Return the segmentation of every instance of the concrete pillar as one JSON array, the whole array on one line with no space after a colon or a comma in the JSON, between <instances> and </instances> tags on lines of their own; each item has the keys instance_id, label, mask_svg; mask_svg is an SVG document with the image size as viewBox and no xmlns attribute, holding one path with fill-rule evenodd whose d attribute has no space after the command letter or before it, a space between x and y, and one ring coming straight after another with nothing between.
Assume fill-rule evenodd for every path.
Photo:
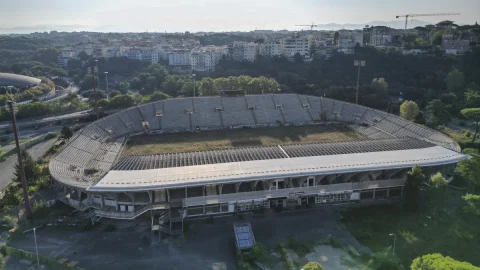
<instances>
[{"instance_id":1,"label":"concrete pillar","mask_svg":"<svg viewBox=\"0 0 480 270\"><path fill-rule=\"evenodd\" d=\"M401 188L401 192L400 196L403 196L403 185Z\"/></svg>"},{"instance_id":2,"label":"concrete pillar","mask_svg":"<svg viewBox=\"0 0 480 270\"><path fill-rule=\"evenodd\" d=\"M371 198L375 199L375 189L373 189L373 197Z\"/></svg>"},{"instance_id":3,"label":"concrete pillar","mask_svg":"<svg viewBox=\"0 0 480 270\"><path fill-rule=\"evenodd\" d=\"M78 190L76 190L77 192L78 201L81 201L81 194L82 194L81 190L76 189Z\"/></svg>"},{"instance_id":4,"label":"concrete pillar","mask_svg":"<svg viewBox=\"0 0 480 270\"><path fill-rule=\"evenodd\" d=\"M386 197L389 198L389 192L390 188L388 186L387 189Z\"/></svg>"},{"instance_id":5,"label":"concrete pillar","mask_svg":"<svg viewBox=\"0 0 480 270\"><path fill-rule=\"evenodd\" d=\"M319 175L315 177L314 185L317 186L319 186L321 182L321 181L325 176L326 175Z\"/></svg>"},{"instance_id":6,"label":"concrete pillar","mask_svg":"<svg viewBox=\"0 0 480 270\"><path fill-rule=\"evenodd\" d=\"M205 192L206 186L203 186L202 191L202 197L206 196L205 195Z\"/></svg>"},{"instance_id":7,"label":"concrete pillar","mask_svg":"<svg viewBox=\"0 0 480 270\"><path fill-rule=\"evenodd\" d=\"M149 196L149 202L150 204L153 203L153 196L152 191L147 191L147 192Z\"/></svg>"},{"instance_id":8,"label":"concrete pillar","mask_svg":"<svg viewBox=\"0 0 480 270\"><path fill-rule=\"evenodd\" d=\"M100 199L101 209L105 208L104 207L104 203L105 205L104 200L104 195L102 194L100 194Z\"/></svg>"},{"instance_id":9,"label":"concrete pillar","mask_svg":"<svg viewBox=\"0 0 480 270\"><path fill-rule=\"evenodd\" d=\"M237 183L235 183L235 192L238 193L240 185L243 183L239 182Z\"/></svg>"},{"instance_id":10,"label":"concrete pillar","mask_svg":"<svg viewBox=\"0 0 480 270\"><path fill-rule=\"evenodd\" d=\"M87 195L87 202L88 204L92 204L93 200L93 194L90 192L88 192Z\"/></svg>"},{"instance_id":11,"label":"concrete pillar","mask_svg":"<svg viewBox=\"0 0 480 270\"><path fill-rule=\"evenodd\" d=\"M223 184L219 184L221 185L218 185L219 189L219 195L222 195L222 192Z\"/></svg>"},{"instance_id":12,"label":"concrete pillar","mask_svg":"<svg viewBox=\"0 0 480 270\"><path fill-rule=\"evenodd\" d=\"M187 198L187 187L185 187L185 198Z\"/></svg>"},{"instance_id":13,"label":"concrete pillar","mask_svg":"<svg viewBox=\"0 0 480 270\"><path fill-rule=\"evenodd\" d=\"M169 202L170 200L169 189L166 189L166 198L167 196L166 201Z\"/></svg>"},{"instance_id":14,"label":"concrete pillar","mask_svg":"<svg viewBox=\"0 0 480 270\"><path fill-rule=\"evenodd\" d=\"M256 187L259 181L254 181L252 182L251 183L251 187L252 191L256 191Z\"/></svg>"}]
</instances>

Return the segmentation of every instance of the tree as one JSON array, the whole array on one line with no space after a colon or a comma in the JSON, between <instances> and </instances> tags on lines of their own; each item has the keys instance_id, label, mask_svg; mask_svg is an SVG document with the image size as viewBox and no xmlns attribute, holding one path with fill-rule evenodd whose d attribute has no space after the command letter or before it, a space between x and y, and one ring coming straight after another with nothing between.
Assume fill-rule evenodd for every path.
<instances>
[{"instance_id":1,"label":"tree","mask_svg":"<svg viewBox=\"0 0 480 270\"><path fill-rule=\"evenodd\" d=\"M480 195L472 194L467 193L466 195L462 196L462 198L466 204L467 205L462 208L467 212L470 213L476 216L480 216Z\"/></svg>"},{"instance_id":2,"label":"tree","mask_svg":"<svg viewBox=\"0 0 480 270\"><path fill-rule=\"evenodd\" d=\"M403 264L402 264L400 259L394 254L393 254L389 251L382 251L374 254L372 258L368 263L368 265L369 269L380 270L403 270L404 268Z\"/></svg>"},{"instance_id":3,"label":"tree","mask_svg":"<svg viewBox=\"0 0 480 270\"><path fill-rule=\"evenodd\" d=\"M476 126L474 135L472 138L472 142L473 144L477 136L479 130L480 114L480 108L468 108L460 111L462 115L466 118L475 122L475 126Z\"/></svg>"},{"instance_id":4,"label":"tree","mask_svg":"<svg viewBox=\"0 0 480 270\"><path fill-rule=\"evenodd\" d=\"M69 126L65 125L66 126L63 126L60 132L60 137L66 139L68 139L72 137L73 136L73 132L72 130Z\"/></svg>"},{"instance_id":5,"label":"tree","mask_svg":"<svg viewBox=\"0 0 480 270\"><path fill-rule=\"evenodd\" d=\"M118 95L111 99L109 103L109 108L125 108L133 106L135 103L133 98L129 95L125 95L127 94L123 95Z\"/></svg>"},{"instance_id":6,"label":"tree","mask_svg":"<svg viewBox=\"0 0 480 270\"><path fill-rule=\"evenodd\" d=\"M472 157L470 158L464 159L459 162L456 169L456 172L469 181L469 190L475 191L475 185L480 185L480 153L477 149L467 148L462 151ZM473 180L474 185L471 184Z\"/></svg>"},{"instance_id":7,"label":"tree","mask_svg":"<svg viewBox=\"0 0 480 270\"><path fill-rule=\"evenodd\" d=\"M450 257L445 257L438 253L428 254L414 259L410 267L413 270L479 270L480 268L474 266L468 262L464 262L458 261Z\"/></svg>"},{"instance_id":8,"label":"tree","mask_svg":"<svg viewBox=\"0 0 480 270\"><path fill-rule=\"evenodd\" d=\"M437 31L432 35L430 39L430 44L431 42L432 46L440 46L442 43L442 36L443 32L444 31L441 30Z\"/></svg>"},{"instance_id":9,"label":"tree","mask_svg":"<svg viewBox=\"0 0 480 270\"><path fill-rule=\"evenodd\" d=\"M447 86L447 90L455 92L462 90L465 83L465 79L463 73L461 72L457 69L454 69L448 73L446 78L445 81Z\"/></svg>"},{"instance_id":10,"label":"tree","mask_svg":"<svg viewBox=\"0 0 480 270\"><path fill-rule=\"evenodd\" d=\"M436 99L434 99L427 104L426 109L426 110L428 114L428 120L427 122L431 125L435 126L439 124L445 124L449 122L450 120L450 115L447 110L446 106L440 100Z\"/></svg>"},{"instance_id":11,"label":"tree","mask_svg":"<svg viewBox=\"0 0 480 270\"><path fill-rule=\"evenodd\" d=\"M320 263L316 262L309 262L303 266L301 270L324 270L323 266Z\"/></svg>"},{"instance_id":12,"label":"tree","mask_svg":"<svg viewBox=\"0 0 480 270\"><path fill-rule=\"evenodd\" d=\"M160 91L156 91L149 96L150 97L150 101L156 101L168 99L171 98L168 95Z\"/></svg>"},{"instance_id":13,"label":"tree","mask_svg":"<svg viewBox=\"0 0 480 270\"><path fill-rule=\"evenodd\" d=\"M209 77L206 77L204 78L198 82L198 88L199 96L211 96L216 94L214 86L214 79L213 79Z\"/></svg>"},{"instance_id":14,"label":"tree","mask_svg":"<svg viewBox=\"0 0 480 270\"><path fill-rule=\"evenodd\" d=\"M266 248L262 243L258 242L256 242L253 246L251 250L250 249L250 254L248 255L249 259L250 260L254 262L264 262L266 259L268 253Z\"/></svg>"},{"instance_id":15,"label":"tree","mask_svg":"<svg viewBox=\"0 0 480 270\"><path fill-rule=\"evenodd\" d=\"M448 193L447 194L448 188L448 184L447 182L440 172L439 172L434 175L431 176L429 184L430 184L429 188L428 189L429 200L433 207L433 216L436 217L436 211L437 207L439 207L443 206L447 199Z\"/></svg>"},{"instance_id":16,"label":"tree","mask_svg":"<svg viewBox=\"0 0 480 270\"><path fill-rule=\"evenodd\" d=\"M420 194L420 190L421 186L425 180L425 176L422 172L421 166L417 164L413 167L411 171L407 173L407 178L405 184L405 205L410 209L415 209L417 206L417 201Z\"/></svg>"},{"instance_id":17,"label":"tree","mask_svg":"<svg viewBox=\"0 0 480 270\"><path fill-rule=\"evenodd\" d=\"M121 92L117 90L113 90L109 92L109 97L112 98L116 96L121 94Z\"/></svg>"},{"instance_id":18,"label":"tree","mask_svg":"<svg viewBox=\"0 0 480 270\"><path fill-rule=\"evenodd\" d=\"M412 121L415 120L418 115L420 111L418 105L415 103L417 102L406 100L408 101L403 102L400 107L400 114L402 118Z\"/></svg>"},{"instance_id":19,"label":"tree","mask_svg":"<svg viewBox=\"0 0 480 270\"><path fill-rule=\"evenodd\" d=\"M25 178L28 184L30 184L34 183L36 179L35 178L39 175L40 171L40 169L30 155L29 155L27 151L23 150L22 149L21 154L24 167L25 177ZM18 160L14 166L14 177L12 180L17 183L18 186L22 185L21 184L20 171L18 162Z\"/></svg>"}]
</instances>

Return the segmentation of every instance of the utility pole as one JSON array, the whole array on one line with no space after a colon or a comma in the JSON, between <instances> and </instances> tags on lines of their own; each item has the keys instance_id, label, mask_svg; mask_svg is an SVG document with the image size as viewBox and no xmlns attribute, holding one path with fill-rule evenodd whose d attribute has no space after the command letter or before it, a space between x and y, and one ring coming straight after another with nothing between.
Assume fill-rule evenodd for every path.
<instances>
[{"instance_id":1,"label":"utility pole","mask_svg":"<svg viewBox=\"0 0 480 270\"><path fill-rule=\"evenodd\" d=\"M365 61L358 60L354 60L354 66L358 66L357 78L356 93L356 104L358 104L359 96L359 82L360 70L363 65L364 68L365 64Z\"/></svg>"},{"instance_id":2,"label":"utility pole","mask_svg":"<svg viewBox=\"0 0 480 270\"><path fill-rule=\"evenodd\" d=\"M107 100L109 100L109 96L108 81L108 72L103 72L105 73L106 87Z\"/></svg>"},{"instance_id":3,"label":"utility pole","mask_svg":"<svg viewBox=\"0 0 480 270\"><path fill-rule=\"evenodd\" d=\"M96 119L94 120L98 120L99 119L99 115L97 102L97 98L95 84L95 74L93 66L91 69L92 71L93 85L94 101L94 112L96 116Z\"/></svg>"},{"instance_id":4,"label":"utility pole","mask_svg":"<svg viewBox=\"0 0 480 270\"><path fill-rule=\"evenodd\" d=\"M16 122L16 118L15 114L17 111L17 107L15 102L7 99L6 104L6 109L11 113L12 121L12 125L14 133L15 141L17 152L20 175L20 179L22 184L25 208L26 219L32 219L32 213L29 200L28 193L28 188L25 175L23 160L19 143L17 127Z\"/></svg>"},{"instance_id":5,"label":"utility pole","mask_svg":"<svg viewBox=\"0 0 480 270\"><path fill-rule=\"evenodd\" d=\"M193 91L193 95L194 99L196 95L195 91L196 89L195 90L196 86L196 74L192 74L193 81L194 85Z\"/></svg>"}]
</instances>

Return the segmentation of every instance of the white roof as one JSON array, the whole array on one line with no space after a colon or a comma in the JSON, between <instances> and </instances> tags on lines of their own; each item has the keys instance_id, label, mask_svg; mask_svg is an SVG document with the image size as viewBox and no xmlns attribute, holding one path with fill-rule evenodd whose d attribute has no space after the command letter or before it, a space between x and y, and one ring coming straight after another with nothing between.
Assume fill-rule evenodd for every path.
<instances>
[{"instance_id":1,"label":"white roof","mask_svg":"<svg viewBox=\"0 0 480 270\"><path fill-rule=\"evenodd\" d=\"M418 164L422 166L432 166L456 163L468 156L439 146L434 146L429 148L389 151L306 157L275 159L213 164L143 170L134 170L110 171L95 185L86 189L90 191L143 191L155 189L183 187L199 185L217 184L246 181L315 175L402 168L408 168Z\"/></svg>"}]
</instances>

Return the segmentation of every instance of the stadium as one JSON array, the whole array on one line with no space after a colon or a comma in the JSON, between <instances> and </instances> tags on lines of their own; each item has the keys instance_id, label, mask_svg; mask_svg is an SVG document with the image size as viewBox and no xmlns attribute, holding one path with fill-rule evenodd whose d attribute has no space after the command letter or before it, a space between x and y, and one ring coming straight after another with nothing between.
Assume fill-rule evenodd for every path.
<instances>
[{"instance_id":1,"label":"stadium","mask_svg":"<svg viewBox=\"0 0 480 270\"><path fill-rule=\"evenodd\" d=\"M9 73L0 73L0 86L13 86L22 89L27 88L41 84L41 80L37 78L21 75Z\"/></svg>"},{"instance_id":2,"label":"stadium","mask_svg":"<svg viewBox=\"0 0 480 270\"><path fill-rule=\"evenodd\" d=\"M388 198L402 196L407 172L416 164L421 165L427 175L440 172L446 176L451 175L458 162L466 157L455 142L444 134L384 112L358 105L321 97L292 94L270 94L169 99L136 106L98 120L79 130L50 161L49 168L52 176L61 188L58 199L79 210L87 212L86 218L136 219L146 213L152 221L152 228L171 234L181 232L184 218L255 211L265 208L287 208Z\"/></svg>"}]
</instances>

